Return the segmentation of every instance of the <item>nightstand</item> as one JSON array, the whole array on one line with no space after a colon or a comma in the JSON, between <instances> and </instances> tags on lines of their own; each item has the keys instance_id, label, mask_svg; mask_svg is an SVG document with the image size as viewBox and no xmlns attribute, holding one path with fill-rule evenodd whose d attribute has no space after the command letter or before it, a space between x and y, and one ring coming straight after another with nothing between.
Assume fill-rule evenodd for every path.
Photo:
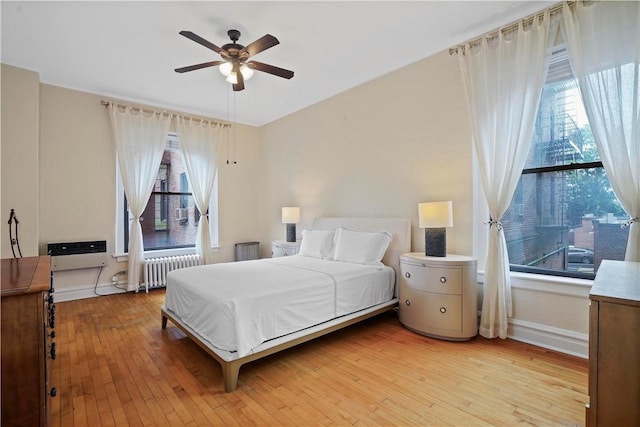
<instances>
[{"instance_id":1,"label":"nightstand","mask_svg":"<svg viewBox=\"0 0 640 427\"><path fill-rule=\"evenodd\" d=\"M477 314L477 261L470 257L449 254L445 257L430 257L420 253L408 253L400 256L399 305L399 318L401 323L409 329L420 334L442 339L460 341L471 339L478 333Z\"/></svg>"},{"instance_id":2,"label":"nightstand","mask_svg":"<svg viewBox=\"0 0 640 427\"><path fill-rule=\"evenodd\" d=\"M297 255L299 251L301 242L299 241L294 242L278 241L272 241L272 257L276 257Z\"/></svg>"}]
</instances>

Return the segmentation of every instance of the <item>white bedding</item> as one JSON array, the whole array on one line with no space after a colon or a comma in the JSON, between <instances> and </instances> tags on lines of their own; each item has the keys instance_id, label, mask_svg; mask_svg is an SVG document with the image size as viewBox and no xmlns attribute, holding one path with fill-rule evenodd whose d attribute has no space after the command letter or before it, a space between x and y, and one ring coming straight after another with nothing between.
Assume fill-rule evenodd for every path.
<instances>
[{"instance_id":1,"label":"white bedding","mask_svg":"<svg viewBox=\"0 0 640 427\"><path fill-rule=\"evenodd\" d=\"M172 312L212 345L222 350L237 351L239 357L245 356L264 341L294 332L392 299L394 294L395 274L393 268L324 260L299 256L292 256L233 263L214 264L175 270L169 273L164 307Z\"/></svg>"}]
</instances>

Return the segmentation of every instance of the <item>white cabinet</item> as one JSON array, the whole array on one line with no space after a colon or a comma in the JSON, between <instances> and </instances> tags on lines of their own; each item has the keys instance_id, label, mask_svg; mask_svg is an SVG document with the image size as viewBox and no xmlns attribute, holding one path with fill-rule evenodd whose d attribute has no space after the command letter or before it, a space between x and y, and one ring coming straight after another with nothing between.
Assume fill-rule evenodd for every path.
<instances>
[{"instance_id":1,"label":"white cabinet","mask_svg":"<svg viewBox=\"0 0 640 427\"><path fill-rule=\"evenodd\" d=\"M477 317L477 261L469 257L449 254L445 257L429 257L421 253L409 253L400 255L399 301L399 321L410 330L425 335L450 340L466 340L475 336L478 330Z\"/></svg>"},{"instance_id":2,"label":"white cabinet","mask_svg":"<svg viewBox=\"0 0 640 427\"><path fill-rule=\"evenodd\" d=\"M272 241L272 257L276 257L297 255L299 251L301 242L299 241L295 242L277 241Z\"/></svg>"}]
</instances>

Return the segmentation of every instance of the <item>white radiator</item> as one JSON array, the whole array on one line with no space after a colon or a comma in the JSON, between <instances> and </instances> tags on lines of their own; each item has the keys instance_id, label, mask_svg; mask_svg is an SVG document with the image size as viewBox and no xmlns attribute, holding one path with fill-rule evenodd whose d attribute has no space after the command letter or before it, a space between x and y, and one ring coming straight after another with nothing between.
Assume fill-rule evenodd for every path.
<instances>
[{"instance_id":1,"label":"white radiator","mask_svg":"<svg viewBox=\"0 0 640 427\"><path fill-rule=\"evenodd\" d=\"M154 258L146 259L144 265L144 276L146 293L150 289L167 286L167 275L170 271L182 268L201 265L201 259L200 255L195 254L193 255L185 255Z\"/></svg>"}]
</instances>

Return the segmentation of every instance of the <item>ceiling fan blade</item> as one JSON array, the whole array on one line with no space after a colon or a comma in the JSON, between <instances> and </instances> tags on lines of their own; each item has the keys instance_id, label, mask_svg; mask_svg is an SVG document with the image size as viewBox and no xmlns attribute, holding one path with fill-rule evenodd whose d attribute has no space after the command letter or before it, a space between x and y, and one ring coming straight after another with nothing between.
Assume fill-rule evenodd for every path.
<instances>
[{"instance_id":1,"label":"ceiling fan blade","mask_svg":"<svg viewBox=\"0 0 640 427\"><path fill-rule=\"evenodd\" d=\"M175 72L182 73L196 70L200 69L219 65L225 62L223 61L213 61L204 63L178 68L175 69Z\"/></svg>"},{"instance_id":2,"label":"ceiling fan blade","mask_svg":"<svg viewBox=\"0 0 640 427\"><path fill-rule=\"evenodd\" d=\"M278 76L283 78L290 79L294 76L294 72L292 71L281 68L267 64L255 61L250 61L246 63L250 68Z\"/></svg>"},{"instance_id":3,"label":"ceiling fan blade","mask_svg":"<svg viewBox=\"0 0 640 427\"><path fill-rule=\"evenodd\" d=\"M236 91L240 91L244 90L245 86L244 85L244 77L240 70L239 64L235 64L232 71L236 73L237 83L233 85L233 90Z\"/></svg>"},{"instance_id":4,"label":"ceiling fan blade","mask_svg":"<svg viewBox=\"0 0 640 427\"><path fill-rule=\"evenodd\" d=\"M267 33L266 35L256 40L245 47L240 51L240 56L245 59L257 54L267 49L279 44L279 40L275 37Z\"/></svg>"},{"instance_id":5,"label":"ceiling fan blade","mask_svg":"<svg viewBox=\"0 0 640 427\"><path fill-rule=\"evenodd\" d=\"M226 53L223 49L210 42L190 31L180 31L179 34L201 45L210 49L219 54Z\"/></svg>"}]
</instances>

